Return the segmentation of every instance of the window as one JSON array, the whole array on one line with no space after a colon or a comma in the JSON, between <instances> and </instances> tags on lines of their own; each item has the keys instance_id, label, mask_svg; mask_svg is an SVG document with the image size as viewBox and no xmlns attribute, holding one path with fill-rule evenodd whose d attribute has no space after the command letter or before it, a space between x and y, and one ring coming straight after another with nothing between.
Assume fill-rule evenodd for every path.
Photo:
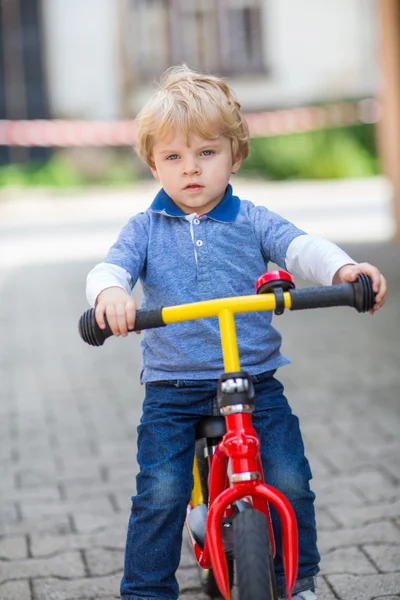
<instances>
[{"instance_id":1,"label":"window","mask_svg":"<svg viewBox=\"0 0 400 600\"><path fill-rule=\"evenodd\" d=\"M129 51L129 61L133 67L136 78L143 81L157 76L168 66L185 62L190 65L223 75L231 75L247 73L265 73L262 28L262 0L131 0L127 24L127 39Z\"/></svg>"}]
</instances>

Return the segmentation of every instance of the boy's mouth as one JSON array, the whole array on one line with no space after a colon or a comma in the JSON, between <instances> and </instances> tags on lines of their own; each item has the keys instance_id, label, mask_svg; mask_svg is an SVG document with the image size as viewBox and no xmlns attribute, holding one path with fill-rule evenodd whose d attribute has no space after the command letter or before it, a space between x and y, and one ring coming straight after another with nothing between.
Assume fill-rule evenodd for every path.
<instances>
[{"instance_id":1,"label":"boy's mouth","mask_svg":"<svg viewBox=\"0 0 400 600\"><path fill-rule=\"evenodd\" d=\"M190 183L183 189L191 191L197 191L201 190L204 186L201 185L197 183Z\"/></svg>"}]
</instances>

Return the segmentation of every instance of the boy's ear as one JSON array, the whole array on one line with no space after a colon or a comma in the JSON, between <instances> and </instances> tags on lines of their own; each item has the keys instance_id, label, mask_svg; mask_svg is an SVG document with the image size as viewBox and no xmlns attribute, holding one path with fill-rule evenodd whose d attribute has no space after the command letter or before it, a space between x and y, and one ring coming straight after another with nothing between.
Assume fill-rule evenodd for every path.
<instances>
[{"instance_id":1,"label":"boy's ear","mask_svg":"<svg viewBox=\"0 0 400 600\"><path fill-rule=\"evenodd\" d=\"M157 169L154 167L149 167L151 172L153 176L156 180L160 180Z\"/></svg>"},{"instance_id":2,"label":"boy's ear","mask_svg":"<svg viewBox=\"0 0 400 600\"><path fill-rule=\"evenodd\" d=\"M233 174L237 173L240 168L243 161L243 158L241 154L239 153L238 153L235 158L232 166L231 173Z\"/></svg>"}]
</instances>

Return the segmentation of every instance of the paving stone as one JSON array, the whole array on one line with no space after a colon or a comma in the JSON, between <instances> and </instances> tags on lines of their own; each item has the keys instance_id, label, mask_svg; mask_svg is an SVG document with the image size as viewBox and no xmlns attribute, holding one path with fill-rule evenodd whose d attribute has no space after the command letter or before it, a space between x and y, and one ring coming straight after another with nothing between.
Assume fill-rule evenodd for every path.
<instances>
[{"instance_id":1,"label":"paving stone","mask_svg":"<svg viewBox=\"0 0 400 600\"><path fill-rule=\"evenodd\" d=\"M11 536L7 537L0 537L0 560L5 559L10 560L27 558L27 541L25 536Z\"/></svg>"},{"instance_id":2,"label":"paving stone","mask_svg":"<svg viewBox=\"0 0 400 600\"><path fill-rule=\"evenodd\" d=\"M387 543L389 545L400 545L400 529L395 526L391 521L382 521L375 523L371 523L365 526L348 529L339 529L328 531L319 528L318 541L319 551L323 553L331 550L352 546L360 546L362 545Z\"/></svg>"},{"instance_id":3,"label":"paving stone","mask_svg":"<svg viewBox=\"0 0 400 600\"><path fill-rule=\"evenodd\" d=\"M103 548L98 548L94 549L89 549L85 551L86 562L90 575L95 576L109 575L119 571L123 568L124 558L124 549L120 550L111 550Z\"/></svg>"},{"instance_id":4,"label":"paving stone","mask_svg":"<svg viewBox=\"0 0 400 600\"><path fill-rule=\"evenodd\" d=\"M356 507L342 506L339 508L333 506L329 507L333 517L344 527L355 527L372 522L381 520L397 518L400 517L400 499L393 502L383 502L367 506Z\"/></svg>"},{"instance_id":5,"label":"paving stone","mask_svg":"<svg viewBox=\"0 0 400 600\"><path fill-rule=\"evenodd\" d=\"M42 579L34 580L33 585L34 595L41 600L90 600L95 597L103 598L118 595L122 573L106 577L91 578L85 577L85 578L63 581L56 579Z\"/></svg>"},{"instance_id":6,"label":"paving stone","mask_svg":"<svg viewBox=\"0 0 400 600\"><path fill-rule=\"evenodd\" d=\"M0 585L0 600L33 600L31 595L29 583L28 581L10 581Z\"/></svg>"},{"instance_id":7,"label":"paving stone","mask_svg":"<svg viewBox=\"0 0 400 600\"><path fill-rule=\"evenodd\" d=\"M339 472L347 471L349 465L353 465L355 461L355 453L354 448L350 447L345 443L337 444L337 440L329 445L323 444L320 448L321 453L328 462Z\"/></svg>"},{"instance_id":8,"label":"paving stone","mask_svg":"<svg viewBox=\"0 0 400 600\"><path fill-rule=\"evenodd\" d=\"M99 498L88 500L80 500L79 502L61 501L49 501L45 503L37 502L21 502L20 505L23 518L29 519L66 514L77 513L83 514L90 513L94 515L107 515L112 513L113 509L108 497L97 497Z\"/></svg>"},{"instance_id":9,"label":"paving stone","mask_svg":"<svg viewBox=\"0 0 400 600\"><path fill-rule=\"evenodd\" d=\"M110 461L114 464L116 473L122 466L128 471L137 472L137 466L136 462L131 461L136 455L137 434L136 429L140 415L134 412L135 417L135 421L129 428L129 416L125 414L118 418L126 418L125 427L129 429L125 439L116 441L108 438L107 441L103 438L99 450L100 455L103 460ZM121 423L119 423L119 428L121 427ZM132 415L130 417L132 420Z\"/></svg>"},{"instance_id":10,"label":"paving stone","mask_svg":"<svg viewBox=\"0 0 400 600\"><path fill-rule=\"evenodd\" d=\"M332 425L332 423L328 423L320 416L314 416L313 420L302 419L302 434L306 441L307 447L311 449L321 448L321 446L325 446L334 445L337 438L337 431Z\"/></svg>"},{"instance_id":11,"label":"paving stone","mask_svg":"<svg viewBox=\"0 0 400 600\"><path fill-rule=\"evenodd\" d=\"M0 583L12 579L18 579L23 574L24 578L59 577L62 578L78 578L85 575L85 568L83 563L81 554L77 552L69 552L53 557L49 557L45 559L35 559L19 560L0 562Z\"/></svg>"},{"instance_id":12,"label":"paving stone","mask_svg":"<svg viewBox=\"0 0 400 600\"><path fill-rule=\"evenodd\" d=\"M57 472L56 468L54 464L52 464L51 467L45 470L37 469L30 468L21 470L20 469L16 470L16 474L18 478L18 483L21 488L41 488L42 486L49 487L53 484L57 476Z\"/></svg>"},{"instance_id":13,"label":"paving stone","mask_svg":"<svg viewBox=\"0 0 400 600\"><path fill-rule=\"evenodd\" d=\"M88 533L100 531L109 528L114 524L117 528L123 527L127 528L128 520L128 513L121 513L110 514L110 516L97 515L93 515L89 513L85 514L82 513L74 514L74 520L75 528L77 533Z\"/></svg>"},{"instance_id":14,"label":"paving stone","mask_svg":"<svg viewBox=\"0 0 400 600\"><path fill-rule=\"evenodd\" d=\"M385 465L382 465L387 473L389 473L399 484L400 480L400 461L393 456L388 456L386 461L385 459L384 464Z\"/></svg>"},{"instance_id":15,"label":"paving stone","mask_svg":"<svg viewBox=\"0 0 400 600\"><path fill-rule=\"evenodd\" d=\"M318 485L313 484L312 488L316 495L316 501L319 507L321 508L325 506L329 507L330 505L337 506L343 504L355 506L359 506L363 504L363 500L360 498L360 494L355 490L350 483L346 487L337 482L336 477L331 475L328 480Z\"/></svg>"},{"instance_id":16,"label":"paving stone","mask_svg":"<svg viewBox=\"0 0 400 600\"><path fill-rule=\"evenodd\" d=\"M367 545L363 546L363 549L376 565L382 573L399 572L400 574L400 542L398 545L388 544L381 544Z\"/></svg>"},{"instance_id":17,"label":"paving stone","mask_svg":"<svg viewBox=\"0 0 400 600\"><path fill-rule=\"evenodd\" d=\"M390 573L392 574L366 575L358 576L349 574L337 575L331 575L327 577L327 581L331 584L338 598L345 600L349 599L354 600L374 600L378 597L388 595L400 595L400 573Z\"/></svg>"},{"instance_id":18,"label":"paving stone","mask_svg":"<svg viewBox=\"0 0 400 600\"><path fill-rule=\"evenodd\" d=\"M58 473L57 480L61 482L66 486L86 487L102 483L102 462L96 457L86 457L85 459L81 459L77 453L75 452L69 456L66 453L64 447L63 454L63 468L61 473Z\"/></svg>"},{"instance_id":19,"label":"paving stone","mask_svg":"<svg viewBox=\"0 0 400 600\"><path fill-rule=\"evenodd\" d=\"M71 523L70 518L66 515L52 515L41 518L34 518L30 520L25 519L21 521L12 522L11 520L0 524L0 535L14 535L44 532L63 535L63 534L71 532Z\"/></svg>"},{"instance_id":20,"label":"paving stone","mask_svg":"<svg viewBox=\"0 0 400 600\"><path fill-rule=\"evenodd\" d=\"M359 440L356 440L356 444L366 459L370 459L375 460L380 458L384 459L388 455L392 455L399 450L399 441L397 436L395 437L390 437L390 439L384 437L379 444L372 445L368 444L362 445Z\"/></svg>"},{"instance_id":21,"label":"paving stone","mask_svg":"<svg viewBox=\"0 0 400 600\"><path fill-rule=\"evenodd\" d=\"M393 482L390 478L386 476L382 470L380 469L374 470L362 471L356 474L351 474L349 478L352 482L352 485L360 491L368 502L377 502L381 500L398 499L400 494L400 488L398 484ZM346 485L345 480L342 485Z\"/></svg>"},{"instance_id":22,"label":"paving stone","mask_svg":"<svg viewBox=\"0 0 400 600\"><path fill-rule=\"evenodd\" d=\"M307 450L307 456L310 463L314 479L312 486L313 487L316 480L320 478L323 480L328 477L332 475L332 470L331 465L325 462L319 453L318 449L314 450Z\"/></svg>"},{"instance_id":23,"label":"paving stone","mask_svg":"<svg viewBox=\"0 0 400 600\"><path fill-rule=\"evenodd\" d=\"M317 582L316 593L317 593L320 600L337 600L337 597L333 594L331 590L327 584L324 577L320 575L320 576L317 577ZM347 599L342 599L345 600Z\"/></svg>"},{"instance_id":24,"label":"paving stone","mask_svg":"<svg viewBox=\"0 0 400 600\"><path fill-rule=\"evenodd\" d=\"M399 487L391 482L382 472L374 469L369 469L360 471L356 473L335 475L331 476L330 481L321 482L317 488L318 498L321 503L329 502L331 504L344 503L360 504L363 497L365 502L375 502L384 499L392 498L394 499L399 496ZM332 498L331 503L328 498Z\"/></svg>"},{"instance_id":25,"label":"paving stone","mask_svg":"<svg viewBox=\"0 0 400 600\"><path fill-rule=\"evenodd\" d=\"M359 415L357 422L357 437L354 436L354 423L348 419L344 418L335 418L335 427L344 437L352 439L356 442L357 447L372 447L382 443L382 435L390 441L391 434L386 425L386 420L379 415L376 415L374 420L370 420L369 415Z\"/></svg>"},{"instance_id":26,"label":"paving stone","mask_svg":"<svg viewBox=\"0 0 400 600\"><path fill-rule=\"evenodd\" d=\"M333 519L330 513L328 512L326 507L320 507L317 503L316 508L316 516L317 526L318 530L323 531L335 531L338 527L337 521Z\"/></svg>"},{"instance_id":27,"label":"paving stone","mask_svg":"<svg viewBox=\"0 0 400 600\"><path fill-rule=\"evenodd\" d=\"M0 496L1 501L7 503L11 502L30 501L60 501L60 495L59 488L54 484L47 487L42 486L38 488L10 489L12 488L5 489L1 489Z\"/></svg>"},{"instance_id":28,"label":"paving stone","mask_svg":"<svg viewBox=\"0 0 400 600\"><path fill-rule=\"evenodd\" d=\"M359 548L355 547L349 548L342 548L321 554L321 569L324 575L330 575L336 573L349 573L357 575L377 573L378 569L374 567L371 562Z\"/></svg>"},{"instance_id":29,"label":"paving stone","mask_svg":"<svg viewBox=\"0 0 400 600\"><path fill-rule=\"evenodd\" d=\"M119 464L120 465L115 465L111 468L109 470L110 481L114 482L116 484L123 483L127 486L132 486L133 489L135 489L135 484L136 476L139 471L138 464L131 465L127 465Z\"/></svg>"},{"instance_id":30,"label":"paving stone","mask_svg":"<svg viewBox=\"0 0 400 600\"><path fill-rule=\"evenodd\" d=\"M71 484L69 483L63 484L63 488L66 498L70 501L74 501L80 500L84 501L92 498L107 497L111 494L123 500L127 506L128 501L130 507L131 498L135 490L135 486L125 487L110 481L105 482L101 482L87 486L83 486L82 483L76 484Z\"/></svg>"},{"instance_id":31,"label":"paving stone","mask_svg":"<svg viewBox=\"0 0 400 600\"><path fill-rule=\"evenodd\" d=\"M89 550L93 548L106 548L118 550L124 550L126 537L126 526L122 527L115 526L97 532L86 534L53 535L45 534L32 534L30 544L31 552L33 557L43 557L65 551L76 550Z\"/></svg>"},{"instance_id":32,"label":"paving stone","mask_svg":"<svg viewBox=\"0 0 400 600\"><path fill-rule=\"evenodd\" d=\"M0 467L0 479L2 484L1 489L4 492L11 492L16 489L16 485L15 468L9 464L6 469Z\"/></svg>"},{"instance_id":33,"label":"paving stone","mask_svg":"<svg viewBox=\"0 0 400 600\"><path fill-rule=\"evenodd\" d=\"M16 505L14 504L7 504L0 506L0 536L4 532L9 524L13 524L18 522L18 514Z\"/></svg>"}]
</instances>

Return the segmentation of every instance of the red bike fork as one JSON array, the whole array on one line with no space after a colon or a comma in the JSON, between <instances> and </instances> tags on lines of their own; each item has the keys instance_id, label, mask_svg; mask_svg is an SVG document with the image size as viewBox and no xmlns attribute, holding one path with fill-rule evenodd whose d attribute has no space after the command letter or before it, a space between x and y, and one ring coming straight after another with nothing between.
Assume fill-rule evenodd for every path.
<instances>
[{"instance_id":1,"label":"red bike fork","mask_svg":"<svg viewBox=\"0 0 400 600\"><path fill-rule=\"evenodd\" d=\"M263 483L257 482L243 482L223 491L211 505L207 519L207 544L215 579L225 600L231 600L228 570L222 538L221 524L224 513L228 505L246 496L263 501L264 507L266 502L270 503L277 511L282 523L282 534L284 565L288 600L292 599L291 592L296 580L298 559L298 544L296 519L293 509L287 499L277 490Z\"/></svg>"}]
</instances>

